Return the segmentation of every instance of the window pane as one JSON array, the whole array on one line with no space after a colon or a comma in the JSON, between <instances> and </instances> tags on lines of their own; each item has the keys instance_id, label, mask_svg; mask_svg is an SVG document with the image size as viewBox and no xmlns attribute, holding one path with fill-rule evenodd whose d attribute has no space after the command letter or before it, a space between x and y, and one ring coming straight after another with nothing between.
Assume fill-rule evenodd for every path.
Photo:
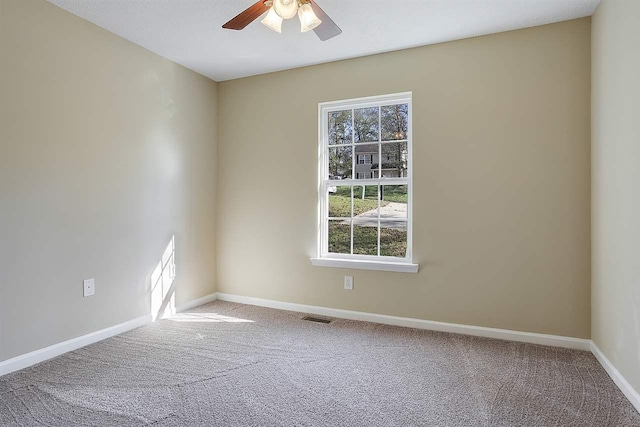
<instances>
[{"instance_id":1,"label":"window pane","mask_svg":"<svg viewBox=\"0 0 640 427\"><path fill-rule=\"evenodd\" d=\"M351 186L336 186L328 188L329 199L328 216L335 218L351 218L352 214L351 207Z\"/></svg>"},{"instance_id":2,"label":"window pane","mask_svg":"<svg viewBox=\"0 0 640 427\"><path fill-rule=\"evenodd\" d=\"M388 222L381 220L380 227L380 256L404 257L406 256L407 246L407 222L394 221Z\"/></svg>"},{"instance_id":3,"label":"window pane","mask_svg":"<svg viewBox=\"0 0 640 427\"><path fill-rule=\"evenodd\" d=\"M350 220L343 221L339 220L329 220L328 227L328 252L332 253L351 254L351 235Z\"/></svg>"},{"instance_id":4,"label":"window pane","mask_svg":"<svg viewBox=\"0 0 640 427\"><path fill-rule=\"evenodd\" d=\"M379 141L379 107L370 107L368 108L363 108L354 110L354 139L356 143L361 142L372 142Z\"/></svg>"},{"instance_id":5,"label":"window pane","mask_svg":"<svg viewBox=\"0 0 640 427\"><path fill-rule=\"evenodd\" d=\"M381 200L389 202L393 202L406 204L408 201L408 185L384 185L381 190L383 194L382 195Z\"/></svg>"},{"instance_id":6,"label":"window pane","mask_svg":"<svg viewBox=\"0 0 640 427\"><path fill-rule=\"evenodd\" d=\"M377 170L378 166L377 164L379 144L365 144L361 145L356 145L355 148L356 157L355 174L355 179L368 179L377 178Z\"/></svg>"},{"instance_id":7,"label":"window pane","mask_svg":"<svg viewBox=\"0 0 640 427\"><path fill-rule=\"evenodd\" d=\"M346 147L337 147L329 148L328 177L330 179L346 179L352 177L352 146Z\"/></svg>"},{"instance_id":8,"label":"window pane","mask_svg":"<svg viewBox=\"0 0 640 427\"><path fill-rule=\"evenodd\" d=\"M346 144L352 144L352 110L345 110L343 111L328 112L328 121L329 145Z\"/></svg>"},{"instance_id":9,"label":"window pane","mask_svg":"<svg viewBox=\"0 0 640 427\"><path fill-rule=\"evenodd\" d=\"M374 185L364 186L356 185L353 190L354 198L354 216L367 218L374 217L377 223L378 195L378 186Z\"/></svg>"},{"instance_id":10,"label":"window pane","mask_svg":"<svg viewBox=\"0 0 640 427\"><path fill-rule=\"evenodd\" d=\"M380 164L382 171L382 177L390 178L407 177L408 158L407 143L405 142L395 142L393 143L389 143L381 144L381 152L382 156ZM377 163L372 166L377 168L378 164Z\"/></svg>"},{"instance_id":11,"label":"window pane","mask_svg":"<svg viewBox=\"0 0 640 427\"><path fill-rule=\"evenodd\" d=\"M378 234L377 219L374 221L369 221L361 222L363 221L354 222L353 237L353 253L360 255L378 255Z\"/></svg>"},{"instance_id":12,"label":"window pane","mask_svg":"<svg viewBox=\"0 0 640 427\"><path fill-rule=\"evenodd\" d=\"M396 220L404 222L407 218L408 194L406 185L386 185L381 187L381 200L380 219Z\"/></svg>"},{"instance_id":13,"label":"window pane","mask_svg":"<svg viewBox=\"0 0 640 427\"><path fill-rule=\"evenodd\" d=\"M408 121L408 104L398 104L400 105L382 106L381 111L382 139L384 141L407 139Z\"/></svg>"}]
</instances>

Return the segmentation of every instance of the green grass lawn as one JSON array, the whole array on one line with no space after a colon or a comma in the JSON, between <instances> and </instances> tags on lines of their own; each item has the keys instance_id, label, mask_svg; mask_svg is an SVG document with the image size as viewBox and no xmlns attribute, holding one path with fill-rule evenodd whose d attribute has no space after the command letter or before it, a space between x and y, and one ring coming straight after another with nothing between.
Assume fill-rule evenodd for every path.
<instances>
[{"instance_id":1,"label":"green grass lawn","mask_svg":"<svg viewBox=\"0 0 640 427\"><path fill-rule=\"evenodd\" d=\"M385 228L381 228L380 245L380 255L385 256L404 257L406 253L406 248L407 234L405 230L400 230ZM354 254L365 255L377 255L377 227L354 227ZM330 253L350 253L350 225L340 223L336 221L329 226L329 235L328 248Z\"/></svg>"},{"instance_id":2,"label":"green grass lawn","mask_svg":"<svg viewBox=\"0 0 640 427\"><path fill-rule=\"evenodd\" d=\"M400 186L383 186L383 200L390 202L404 203L408 203L408 198L407 187L405 184Z\"/></svg>"},{"instance_id":3,"label":"green grass lawn","mask_svg":"<svg viewBox=\"0 0 640 427\"><path fill-rule=\"evenodd\" d=\"M329 197L329 217L347 218L351 217L351 189L347 186L338 186L335 193L331 193ZM377 186L366 186L364 189L366 197L362 198L363 186L354 186L354 216L368 211L377 208L378 191ZM407 190L406 186L383 186L383 200L381 200L381 206L385 206L390 202L403 203L407 203Z\"/></svg>"}]
</instances>

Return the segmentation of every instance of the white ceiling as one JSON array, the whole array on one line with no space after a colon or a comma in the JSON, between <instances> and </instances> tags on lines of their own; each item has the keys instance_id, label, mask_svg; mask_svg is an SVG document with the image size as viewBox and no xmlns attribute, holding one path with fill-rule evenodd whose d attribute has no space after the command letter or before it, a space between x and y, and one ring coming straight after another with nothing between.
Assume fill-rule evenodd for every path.
<instances>
[{"instance_id":1,"label":"white ceiling","mask_svg":"<svg viewBox=\"0 0 640 427\"><path fill-rule=\"evenodd\" d=\"M254 0L48 0L72 13L192 70L218 81L383 52L552 23L592 15L600 0L318 0L318 4L343 29L343 34L324 42L320 41L313 32L300 33L298 17L284 22L282 35L265 28L258 19L241 31L225 30L220 26L256 1Z\"/></svg>"}]
</instances>

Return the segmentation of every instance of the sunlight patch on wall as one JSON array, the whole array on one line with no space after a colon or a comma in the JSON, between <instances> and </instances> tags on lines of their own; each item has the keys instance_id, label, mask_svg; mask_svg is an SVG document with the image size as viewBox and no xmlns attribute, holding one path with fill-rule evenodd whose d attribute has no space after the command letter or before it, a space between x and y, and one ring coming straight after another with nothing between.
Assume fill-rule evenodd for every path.
<instances>
[{"instance_id":1,"label":"sunlight patch on wall","mask_svg":"<svg viewBox=\"0 0 640 427\"><path fill-rule=\"evenodd\" d=\"M175 294L174 283L176 274L175 261L175 236L172 236L159 261L151 276L151 314L153 320L169 317L176 314L175 305Z\"/></svg>"}]
</instances>

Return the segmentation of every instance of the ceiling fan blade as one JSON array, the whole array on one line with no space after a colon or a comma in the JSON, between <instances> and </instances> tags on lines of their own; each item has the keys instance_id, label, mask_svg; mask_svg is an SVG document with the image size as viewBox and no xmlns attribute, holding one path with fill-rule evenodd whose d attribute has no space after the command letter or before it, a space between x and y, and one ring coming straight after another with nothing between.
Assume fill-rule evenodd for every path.
<instances>
[{"instance_id":1,"label":"ceiling fan blade","mask_svg":"<svg viewBox=\"0 0 640 427\"><path fill-rule=\"evenodd\" d=\"M239 30L243 29L269 9L271 7L265 5L265 0L260 0L254 4L232 19L223 25L222 28L228 29Z\"/></svg>"},{"instance_id":2,"label":"ceiling fan blade","mask_svg":"<svg viewBox=\"0 0 640 427\"><path fill-rule=\"evenodd\" d=\"M314 0L312 0L310 3L313 10L316 16L323 22L313 30L321 41L325 41L336 36L340 35L342 31L335 23L317 4Z\"/></svg>"}]
</instances>

